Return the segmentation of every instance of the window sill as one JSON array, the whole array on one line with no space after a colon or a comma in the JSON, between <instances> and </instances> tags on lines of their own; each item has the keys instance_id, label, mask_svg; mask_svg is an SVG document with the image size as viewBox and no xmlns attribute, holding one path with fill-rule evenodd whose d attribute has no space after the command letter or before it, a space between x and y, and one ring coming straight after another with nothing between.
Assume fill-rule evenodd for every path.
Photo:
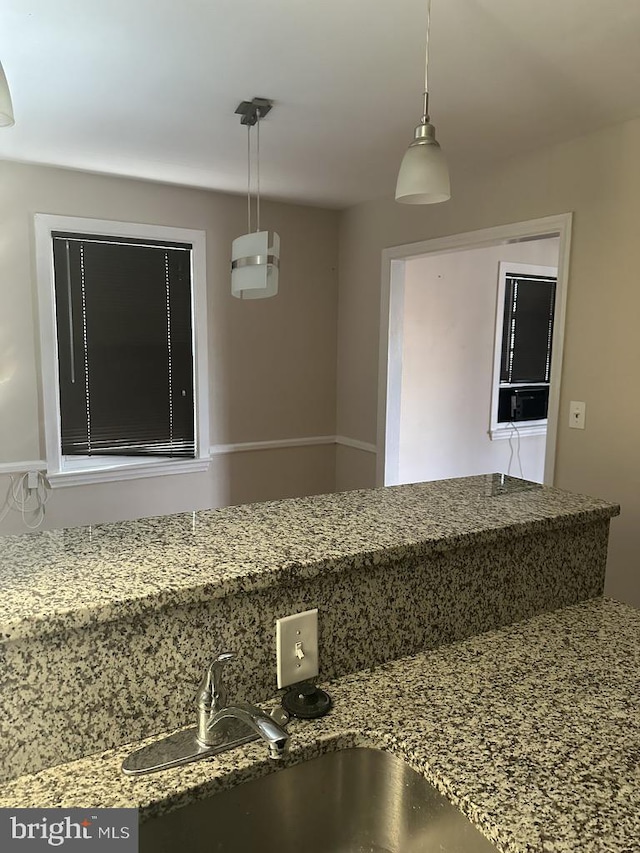
<instances>
[{"instance_id":1,"label":"window sill","mask_svg":"<svg viewBox=\"0 0 640 853\"><path fill-rule=\"evenodd\" d=\"M91 484L170 475L201 472L208 469L210 462L209 458L183 459L157 458L132 461L131 457L102 457L84 458L80 457L72 459L67 458L61 471L47 474L48 480L53 488Z\"/></svg>"},{"instance_id":2,"label":"window sill","mask_svg":"<svg viewBox=\"0 0 640 853\"><path fill-rule=\"evenodd\" d=\"M493 428L489 432L490 440L507 440L511 438L515 439L533 436L547 435L547 419L534 421L522 421L515 424L507 424Z\"/></svg>"}]
</instances>

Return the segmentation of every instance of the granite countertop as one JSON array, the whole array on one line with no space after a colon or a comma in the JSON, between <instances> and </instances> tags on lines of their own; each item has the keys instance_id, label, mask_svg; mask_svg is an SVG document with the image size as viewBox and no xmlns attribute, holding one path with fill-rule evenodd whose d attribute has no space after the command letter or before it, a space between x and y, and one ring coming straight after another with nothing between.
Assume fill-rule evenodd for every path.
<instances>
[{"instance_id":1,"label":"granite countertop","mask_svg":"<svg viewBox=\"0 0 640 853\"><path fill-rule=\"evenodd\" d=\"M339 679L325 686L334 698L333 712L320 720L291 722L292 751L284 763L293 763L327 751L352 746L374 746L394 752L431 781L460 808L503 853L630 853L639 849L640 818L640 611L610 600L595 599L460 642ZM253 743L213 758L157 774L134 778L122 776L119 764L132 749L131 745L13 780L0 788L0 807L138 806L143 820L281 767L268 761L263 743Z\"/></svg>"},{"instance_id":2,"label":"granite countertop","mask_svg":"<svg viewBox=\"0 0 640 853\"><path fill-rule=\"evenodd\" d=\"M134 615L146 609L193 602L314 576L321 572L342 571L392 560L423 556L465 544L495 541L496 537L524 535L537 528L559 527L618 514L619 508L608 502L500 475L485 475L459 479L301 498L81 528L48 531L0 538L0 576L3 592L0 620L0 641L53 633L86 624Z\"/></svg>"}]
</instances>

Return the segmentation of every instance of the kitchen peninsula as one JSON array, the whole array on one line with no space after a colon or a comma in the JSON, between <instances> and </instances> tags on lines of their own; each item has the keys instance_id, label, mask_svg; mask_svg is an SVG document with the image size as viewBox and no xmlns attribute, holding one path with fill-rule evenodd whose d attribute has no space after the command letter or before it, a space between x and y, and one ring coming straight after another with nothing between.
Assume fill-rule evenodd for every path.
<instances>
[{"instance_id":1,"label":"kitchen peninsula","mask_svg":"<svg viewBox=\"0 0 640 853\"><path fill-rule=\"evenodd\" d=\"M591 655L599 646L603 619L614 636L616 623L632 660L634 610L602 600L609 522L619 509L610 503L496 475L314 497L1 539L0 574L5 592L0 619L4 676L0 685L0 731L2 735L3 804L125 804L139 805L148 816L270 769L259 744L144 781L122 779L117 764L133 743L192 722L194 688L207 661L224 647L238 653L228 676L235 698L264 702L275 695L274 618L318 606L321 680L331 683L336 709L313 729L295 724L292 761L327 749L367 742L396 751L433 780L504 850L623 850L609 847L526 846L505 803L524 794L543 752L570 768L573 753L582 774L590 749L584 738L570 747L572 733L581 734L552 698L576 669L579 647ZM562 732L547 732L543 718L561 725ZM612 692L607 701L615 714L620 707ZM535 747L527 719L539 734ZM538 700L541 716L528 714ZM616 779L628 772L616 764ZM608 685L619 692L618 676Z\"/></svg>"}]
</instances>

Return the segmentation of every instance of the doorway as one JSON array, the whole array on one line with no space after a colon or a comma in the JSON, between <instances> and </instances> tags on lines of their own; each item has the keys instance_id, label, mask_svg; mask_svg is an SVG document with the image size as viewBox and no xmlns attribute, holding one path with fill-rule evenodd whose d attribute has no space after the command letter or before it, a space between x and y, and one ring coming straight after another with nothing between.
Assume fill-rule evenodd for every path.
<instances>
[{"instance_id":1,"label":"doorway","mask_svg":"<svg viewBox=\"0 0 640 853\"><path fill-rule=\"evenodd\" d=\"M380 344L378 455L378 486L495 472L552 484L554 475L571 219L567 214L386 249L383 253L383 269ZM537 385L500 381L514 377L500 376L500 351L510 339L503 327L505 291L512 301L513 287L505 289L505 276L510 266L522 279L521 293L530 292L536 299L544 293L552 308L548 342L549 372ZM503 403L506 394L514 406L509 415L498 414L498 396ZM558 271L551 298L548 285L533 286L550 278ZM544 418L539 411L544 396Z\"/></svg>"}]
</instances>

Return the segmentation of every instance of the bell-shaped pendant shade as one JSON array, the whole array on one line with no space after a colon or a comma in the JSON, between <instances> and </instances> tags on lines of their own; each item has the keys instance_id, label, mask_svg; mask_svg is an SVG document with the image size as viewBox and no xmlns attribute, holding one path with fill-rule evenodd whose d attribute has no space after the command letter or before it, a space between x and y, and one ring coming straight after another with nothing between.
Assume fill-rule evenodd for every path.
<instances>
[{"instance_id":1,"label":"bell-shaped pendant shade","mask_svg":"<svg viewBox=\"0 0 640 853\"><path fill-rule=\"evenodd\" d=\"M398 175L395 199L399 202L409 204L424 204L439 203L447 200L451 197L449 172L445 157L438 143L434 140L427 143L415 142L410 145L403 158Z\"/></svg>"},{"instance_id":2,"label":"bell-shaped pendant shade","mask_svg":"<svg viewBox=\"0 0 640 853\"><path fill-rule=\"evenodd\" d=\"M12 102L7 81L1 63L0 65L0 127L7 126L11 126L15 124Z\"/></svg>"}]
</instances>

